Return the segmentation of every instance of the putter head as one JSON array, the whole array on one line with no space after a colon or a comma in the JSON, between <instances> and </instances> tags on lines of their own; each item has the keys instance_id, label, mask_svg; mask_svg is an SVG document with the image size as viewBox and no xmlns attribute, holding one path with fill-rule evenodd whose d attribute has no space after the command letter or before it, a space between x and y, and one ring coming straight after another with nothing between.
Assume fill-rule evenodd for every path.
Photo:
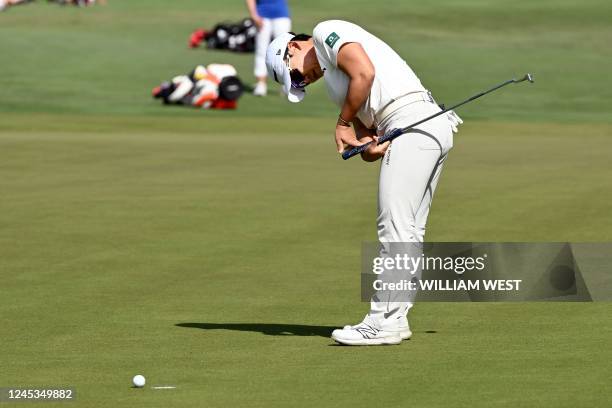
<instances>
[{"instance_id":1,"label":"putter head","mask_svg":"<svg viewBox=\"0 0 612 408\"><path fill-rule=\"evenodd\" d=\"M533 75L529 73L528 72L525 76L520 79L514 82L522 82L527 80L528 81L531 83L534 83Z\"/></svg>"}]
</instances>

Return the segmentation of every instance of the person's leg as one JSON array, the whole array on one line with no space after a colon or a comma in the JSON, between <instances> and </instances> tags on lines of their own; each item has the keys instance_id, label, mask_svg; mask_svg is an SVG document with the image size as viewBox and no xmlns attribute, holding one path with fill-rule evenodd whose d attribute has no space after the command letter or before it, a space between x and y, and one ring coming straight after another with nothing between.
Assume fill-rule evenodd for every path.
<instances>
[{"instance_id":1,"label":"person's leg","mask_svg":"<svg viewBox=\"0 0 612 408\"><path fill-rule=\"evenodd\" d=\"M392 144L382 160L379 184L379 212L377 220L379 241L381 242L380 257L393 257L398 254L417 258L421 256L427 218L435 190L449 149L452 144L452 131L448 120L443 116L421 125L418 129L395 140ZM394 292L377 293L372 299L370 313L372 317L388 319L399 319L402 324L409 324L404 319L413 305L416 292ZM418 119L432 113L430 107L422 106L417 112L398 120L389 128L406 126ZM396 281L421 277L421 268L414 271L389 271L389 279Z\"/></svg>"},{"instance_id":2,"label":"person's leg","mask_svg":"<svg viewBox=\"0 0 612 408\"><path fill-rule=\"evenodd\" d=\"M441 154L428 182L420 205L416 213L415 222L415 231L419 241L423 243L426 228L426 224L436 188L443 168L449 152L452 147L453 139L452 125L449 129L449 121L446 115L442 116L424 124L418 127L423 131L436 136L438 140L436 143L440 149ZM430 144L430 147L436 147Z\"/></svg>"},{"instance_id":3,"label":"person's leg","mask_svg":"<svg viewBox=\"0 0 612 408\"><path fill-rule=\"evenodd\" d=\"M426 194L428 182L435 171L440 155L441 149L430 148L429 137L419 133L411 133L394 140L382 159L379 184L379 214L377 220L380 245L379 257L395 259L396 255L420 258L422 237L417 228L417 216L424 200L428 199ZM406 316L413 303L414 292L390 290L379 290L371 297L370 310L362 322L354 326L346 326L341 330L335 330L331 335L337 342L345 344L396 344L402 340L410 338L412 334ZM396 283L411 280L414 275L419 276L420 271L412 271L388 266L384 261L385 269L377 278L384 284Z\"/></svg>"},{"instance_id":4,"label":"person's leg","mask_svg":"<svg viewBox=\"0 0 612 408\"><path fill-rule=\"evenodd\" d=\"M276 18L274 19L264 19L264 27L269 32L263 33L264 29L260 30L256 39L256 53L263 53L262 61L264 61L264 65L260 68L258 68L256 63L255 75L257 79L257 83L253 93L257 96L265 96L267 93L267 72L265 68L265 51L270 41L278 36L291 30L291 20L288 18ZM259 34L262 34L262 39L259 38ZM265 47L259 45L265 43Z\"/></svg>"},{"instance_id":5,"label":"person's leg","mask_svg":"<svg viewBox=\"0 0 612 408\"><path fill-rule=\"evenodd\" d=\"M437 185L444 160L452 144L452 132L449 120L444 116L421 125L418 129L395 140L382 159L379 183L379 214L377 219L379 240L381 244L380 256L394 258L396 254L421 257L426 222L434 191ZM400 340L412 337L406 314L413 305L416 291L378 291L371 299L369 313L360 324L353 326L346 326L341 330L335 330L331 337L338 342L345 344L397 344ZM430 104L423 104L419 106L412 106L409 112L397 112L387 129L404 127L439 110L437 106ZM416 275L420 279L421 269L411 271L392 267L377 278L385 282L398 282L403 279L410 280Z\"/></svg>"},{"instance_id":6,"label":"person's leg","mask_svg":"<svg viewBox=\"0 0 612 408\"><path fill-rule=\"evenodd\" d=\"M425 192L425 196L416 214L416 233L418 236L420 241L423 242L426 228L426 224L434 194L445 162L447 158L448 154L443 154L440 158L437 166L432 174L432 177Z\"/></svg>"},{"instance_id":7,"label":"person's leg","mask_svg":"<svg viewBox=\"0 0 612 408\"><path fill-rule=\"evenodd\" d=\"M265 58L268 45L271 41L272 31L272 20L264 18L262 27L258 32L255 41L255 55L254 74L257 80L257 84L253 93L257 96L265 96L267 93L267 87L266 83L267 75L267 70L265 62Z\"/></svg>"},{"instance_id":8,"label":"person's leg","mask_svg":"<svg viewBox=\"0 0 612 408\"><path fill-rule=\"evenodd\" d=\"M381 244L380 257L386 258L407 255L412 258L419 258L422 252L421 244L423 240L425 221L421 216L424 208L429 206L431 198L429 182L437 172L438 162L441 156L441 149L431 147L429 136L418 133L411 133L396 139L382 159L379 183L379 211L377 219L378 236ZM417 292L383 291L373 295L369 315L378 320L391 319L404 319L412 305ZM413 271L388 269L381 276L392 282L409 281L415 276L420 277L420 269Z\"/></svg>"},{"instance_id":9,"label":"person's leg","mask_svg":"<svg viewBox=\"0 0 612 408\"><path fill-rule=\"evenodd\" d=\"M280 35L291 31L291 19L287 17L283 17L279 18L276 18L272 20L272 34L274 38L278 37Z\"/></svg>"}]
</instances>

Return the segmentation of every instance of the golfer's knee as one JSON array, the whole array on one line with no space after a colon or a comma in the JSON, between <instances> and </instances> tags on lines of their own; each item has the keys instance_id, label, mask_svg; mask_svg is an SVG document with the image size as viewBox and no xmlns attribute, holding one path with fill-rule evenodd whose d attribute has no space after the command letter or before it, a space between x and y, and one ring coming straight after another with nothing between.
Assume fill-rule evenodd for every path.
<instances>
[{"instance_id":1,"label":"golfer's knee","mask_svg":"<svg viewBox=\"0 0 612 408\"><path fill-rule=\"evenodd\" d=\"M399 214L395 211L388 209L381 211L377 219L377 225L379 238L387 242L422 242L424 235L424 227L420 228L416 226L415 218L407 214Z\"/></svg>"}]
</instances>

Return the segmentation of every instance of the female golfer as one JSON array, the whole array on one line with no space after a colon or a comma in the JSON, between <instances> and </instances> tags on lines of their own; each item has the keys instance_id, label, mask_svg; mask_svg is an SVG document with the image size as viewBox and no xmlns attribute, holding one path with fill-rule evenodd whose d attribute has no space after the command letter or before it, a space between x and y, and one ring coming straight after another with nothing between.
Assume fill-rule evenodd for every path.
<instances>
[{"instance_id":1,"label":"female golfer","mask_svg":"<svg viewBox=\"0 0 612 408\"><path fill-rule=\"evenodd\" d=\"M330 97L340 109L335 128L335 140L338 152L377 139L391 129L404 127L441 110L404 60L385 43L359 26L346 21L332 20L319 23L313 30L313 35L286 33L275 39L267 49L266 62L269 75L279 82L291 102L300 102L305 96L307 86L323 77ZM372 144L361 156L365 161L375 161L382 158L379 181L377 226L382 256L391 256L394 251L392 244L401 243L402 251L421 255L420 244L424 238L426 222L435 189L446 157L453 144L453 134L461 120L452 111L422 124L408 134L381 145ZM411 336L407 315L414 302L414 290L408 295L381 290L372 297L369 312L361 323L333 331L332 338L337 342L350 345L398 344Z\"/></svg>"}]
</instances>

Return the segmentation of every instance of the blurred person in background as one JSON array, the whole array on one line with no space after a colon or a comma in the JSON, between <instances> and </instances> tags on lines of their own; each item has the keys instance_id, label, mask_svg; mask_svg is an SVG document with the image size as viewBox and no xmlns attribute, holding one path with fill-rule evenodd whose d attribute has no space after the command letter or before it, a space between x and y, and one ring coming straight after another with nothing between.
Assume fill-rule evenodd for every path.
<instances>
[{"instance_id":1,"label":"blurred person in background","mask_svg":"<svg viewBox=\"0 0 612 408\"><path fill-rule=\"evenodd\" d=\"M106 5L106 0L47 0L50 2L54 2L63 5L88 6L96 4Z\"/></svg>"},{"instance_id":2,"label":"blurred person in background","mask_svg":"<svg viewBox=\"0 0 612 408\"><path fill-rule=\"evenodd\" d=\"M55 3L63 5L67 5L86 6L97 4L106 5L106 0L46 0L50 3ZM0 12L6 9L10 6L27 3L33 2L35 0L0 0Z\"/></svg>"},{"instance_id":3,"label":"blurred person in background","mask_svg":"<svg viewBox=\"0 0 612 408\"><path fill-rule=\"evenodd\" d=\"M33 0L0 0L0 11L2 11L6 9L10 6L16 5L32 1Z\"/></svg>"},{"instance_id":4,"label":"blurred person in background","mask_svg":"<svg viewBox=\"0 0 612 408\"><path fill-rule=\"evenodd\" d=\"M267 93L267 70L265 60L267 48L271 41L278 36L291 30L291 22L289 8L287 4L287 0L245 0L250 14L258 30L256 41L254 72L257 82L253 92L254 96L265 96Z\"/></svg>"}]
</instances>

